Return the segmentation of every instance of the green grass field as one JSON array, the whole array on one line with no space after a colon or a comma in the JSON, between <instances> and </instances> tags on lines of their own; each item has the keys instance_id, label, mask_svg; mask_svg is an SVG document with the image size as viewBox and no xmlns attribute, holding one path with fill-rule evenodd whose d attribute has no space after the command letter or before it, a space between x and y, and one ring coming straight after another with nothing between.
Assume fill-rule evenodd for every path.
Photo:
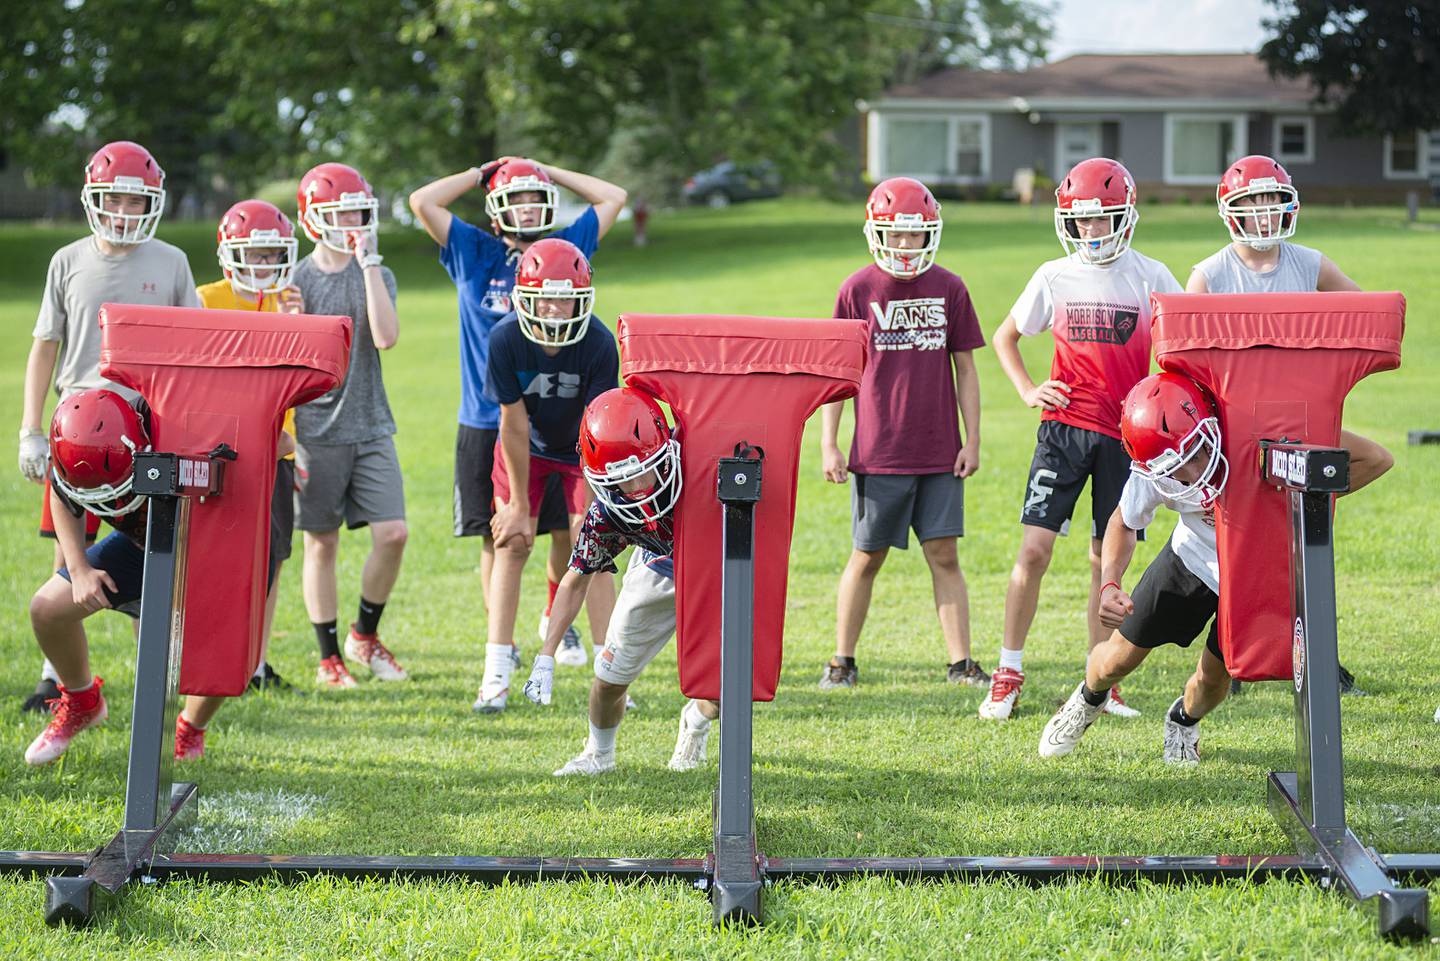
<instances>
[{"instance_id":1,"label":"green grass field","mask_svg":"<svg viewBox=\"0 0 1440 961\"><path fill-rule=\"evenodd\" d=\"M665 770L680 705L672 647L633 689L641 707L621 728L618 772L595 782L549 775L582 745L588 670L562 668L549 711L519 700L499 718L471 714L485 642L475 542L451 537L451 469L458 390L454 291L422 233L395 229L381 243L400 280L401 344L383 358L406 476L412 541L382 629L415 680L336 696L311 691L315 647L300 596L298 557L285 570L272 660L300 691L241 699L216 718L205 759L186 771L202 785L194 848L305 853L696 857L708 850L714 765L682 776ZM791 568L786 661L776 702L756 706L755 788L761 848L772 856L1282 853L1288 844L1264 808L1264 774L1293 765L1292 699L1286 685L1259 685L1206 720L1199 769L1175 771L1159 762L1161 716L1194 665L1195 651L1159 650L1125 689L1141 720L1102 719L1074 757L1043 764L1034 747L1046 718L1079 679L1084 651L1085 540L1059 544L1028 648L1026 701L1003 727L974 717L981 691L948 686L927 573L918 550L894 554L880 578L859 655L862 687L823 695L814 685L833 642L835 585L849 550L849 493L821 482L815 426L806 440ZM1088 880L1035 889L1003 883L902 885L879 879L838 886L781 885L770 891L764 929L714 932L705 895L676 884L504 886L318 881L299 885L209 886L181 882L137 891L86 933L43 927L41 881L0 877L0 957L260 957L1051 958L1410 957L1435 948L1396 948L1375 940L1370 919L1335 894L1308 884L1111 887ZM1386 444L1397 456L1394 472L1340 509L1337 580L1343 658L1370 695L1344 701L1350 819L1380 851L1440 850L1440 757L1432 715L1440 698L1440 550L1434 535L1440 447L1406 447L1406 429L1440 426L1432 385L1440 363L1440 235L1434 214L1412 228L1397 210L1306 209L1299 240L1324 250L1365 288L1404 290L1411 318L1402 369L1369 378L1352 393L1345 424ZM596 259L600 317L631 311L828 316L839 281L867 261L856 206L788 201L653 217L649 248L634 249L622 224ZM39 670L24 603L47 572L51 547L34 536L39 493L12 468L0 471L0 527L15 538L0 560L0 657L10 666L0 687L0 848L86 850L109 836L120 822L135 653L128 622L110 614L91 619L92 663L106 680L112 718L50 769L28 769L20 756L40 725L17 708ZM993 669L1036 417L1017 400L989 350L982 350L982 469L968 486L969 535L961 543L978 658ZM988 335L1039 262L1058 255L1048 210L949 204L942 262L968 281ZM0 230L0 323L13 333L0 344L0 424L18 425L23 366L49 254L82 228ZM1137 246L1184 278L1225 236L1210 208L1144 207ZM216 277L211 229L170 225L161 235L189 251L197 281ZM366 537L347 534L341 549L342 617L352 616ZM520 616L527 663L544 590L538 557L532 561ZM1032 374L1048 366L1048 337L1026 344ZM1172 523L1167 517L1134 562L1137 577ZM1088 526L1088 499L1074 521Z\"/></svg>"}]
</instances>

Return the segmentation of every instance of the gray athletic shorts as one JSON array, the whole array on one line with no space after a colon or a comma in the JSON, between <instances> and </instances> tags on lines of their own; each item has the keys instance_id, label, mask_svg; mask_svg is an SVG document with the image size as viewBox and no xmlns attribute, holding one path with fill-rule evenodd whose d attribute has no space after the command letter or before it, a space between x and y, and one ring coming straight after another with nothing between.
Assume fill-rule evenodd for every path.
<instances>
[{"instance_id":1,"label":"gray athletic shorts","mask_svg":"<svg viewBox=\"0 0 1440 961\"><path fill-rule=\"evenodd\" d=\"M297 526L300 530L318 532L336 530L344 522L351 530L375 522L405 519L403 480L393 437L387 436L378 439L347 445L299 445L296 452Z\"/></svg>"},{"instance_id":2,"label":"gray athletic shorts","mask_svg":"<svg viewBox=\"0 0 1440 961\"><path fill-rule=\"evenodd\" d=\"M875 551L890 547L908 549L908 531L913 529L919 542L938 538L964 536L964 481L948 472L922 475L852 474L852 536L855 549L865 551Z\"/></svg>"}]
</instances>

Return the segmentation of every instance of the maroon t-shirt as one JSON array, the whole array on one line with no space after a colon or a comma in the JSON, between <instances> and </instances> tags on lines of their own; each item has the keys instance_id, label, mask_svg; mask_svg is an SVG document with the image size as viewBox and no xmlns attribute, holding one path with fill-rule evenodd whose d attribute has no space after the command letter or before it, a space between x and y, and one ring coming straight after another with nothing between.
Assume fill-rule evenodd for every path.
<instances>
[{"instance_id":1,"label":"maroon t-shirt","mask_svg":"<svg viewBox=\"0 0 1440 961\"><path fill-rule=\"evenodd\" d=\"M960 447L959 421L951 354L984 346L985 342L967 289L960 277L936 265L912 281L898 281L872 264L851 275L840 287L834 311L835 318L867 319L870 335L867 365L856 401L856 426L849 459L849 471L862 474L922 474L951 472Z\"/></svg>"}]
</instances>

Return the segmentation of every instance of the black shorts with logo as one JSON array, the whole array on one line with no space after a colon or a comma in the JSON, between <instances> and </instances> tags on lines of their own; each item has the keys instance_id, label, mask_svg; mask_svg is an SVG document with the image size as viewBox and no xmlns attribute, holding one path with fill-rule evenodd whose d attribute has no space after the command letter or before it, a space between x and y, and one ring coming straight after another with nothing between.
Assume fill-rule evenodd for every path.
<instances>
[{"instance_id":1,"label":"black shorts with logo","mask_svg":"<svg viewBox=\"0 0 1440 961\"><path fill-rule=\"evenodd\" d=\"M490 536L490 521L494 513L494 491L491 477L498 431L459 425L456 444L454 483L454 536ZM537 533L543 534L568 528L568 517L559 474L548 477L540 510Z\"/></svg>"},{"instance_id":2,"label":"black shorts with logo","mask_svg":"<svg viewBox=\"0 0 1440 961\"><path fill-rule=\"evenodd\" d=\"M1187 568L1168 541L1145 571L1131 595L1134 608L1121 624L1119 633L1137 647L1149 649L1168 644L1188 647L1209 624L1206 647L1217 659L1224 660L1218 642L1218 596L1198 577Z\"/></svg>"},{"instance_id":3,"label":"black shorts with logo","mask_svg":"<svg viewBox=\"0 0 1440 961\"><path fill-rule=\"evenodd\" d=\"M1092 538L1099 538L1118 504L1130 473L1131 462L1119 440L1103 433L1045 419L1038 425L1036 446L1029 472L1021 522L1067 535L1072 514L1088 480L1091 488ZM1137 534L1143 541L1144 531Z\"/></svg>"}]
</instances>

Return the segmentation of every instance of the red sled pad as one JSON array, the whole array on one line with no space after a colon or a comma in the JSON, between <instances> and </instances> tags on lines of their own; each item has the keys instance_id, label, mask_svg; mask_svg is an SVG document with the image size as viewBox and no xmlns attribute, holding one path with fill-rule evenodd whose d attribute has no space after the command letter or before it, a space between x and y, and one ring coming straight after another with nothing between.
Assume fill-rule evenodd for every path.
<instances>
[{"instance_id":1,"label":"red sled pad","mask_svg":"<svg viewBox=\"0 0 1440 961\"><path fill-rule=\"evenodd\" d=\"M1152 343L1160 367L1188 376L1210 390L1218 402L1224 453L1231 467L1228 481L1215 509L1220 570L1219 641L1230 675L1248 681L1292 678L1291 584L1288 498L1260 480L1259 441L1284 439L1326 446L1338 445L1344 399L1355 384L1371 373L1399 367L1406 301L1400 293L1300 293L1237 295L1154 294Z\"/></svg>"},{"instance_id":2,"label":"red sled pad","mask_svg":"<svg viewBox=\"0 0 1440 961\"><path fill-rule=\"evenodd\" d=\"M684 484L675 519L675 560L679 673L682 692L691 698L718 699L720 691L720 613L723 510L716 493L718 460L734 456L737 443L745 442L765 450L761 499L755 510L754 700L773 700L780 673L790 546L794 521L800 448L805 420L822 404L852 397L857 393L867 357L868 332L864 321L714 316L623 315L618 323L623 375L627 384L647 391L671 406L679 431Z\"/></svg>"},{"instance_id":3,"label":"red sled pad","mask_svg":"<svg viewBox=\"0 0 1440 961\"><path fill-rule=\"evenodd\" d=\"M151 440L154 450L203 456L225 442L239 455L226 469L223 493L192 503L184 558L183 595L177 598L182 644L179 690L185 694L233 696L243 693L259 659L269 542L269 514L276 467L276 444L286 409L316 399L342 382L348 370L352 325L349 317L281 314L266 312L107 304L101 308L101 375L140 392L152 410Z\"/></svg>"}]
</instances>

